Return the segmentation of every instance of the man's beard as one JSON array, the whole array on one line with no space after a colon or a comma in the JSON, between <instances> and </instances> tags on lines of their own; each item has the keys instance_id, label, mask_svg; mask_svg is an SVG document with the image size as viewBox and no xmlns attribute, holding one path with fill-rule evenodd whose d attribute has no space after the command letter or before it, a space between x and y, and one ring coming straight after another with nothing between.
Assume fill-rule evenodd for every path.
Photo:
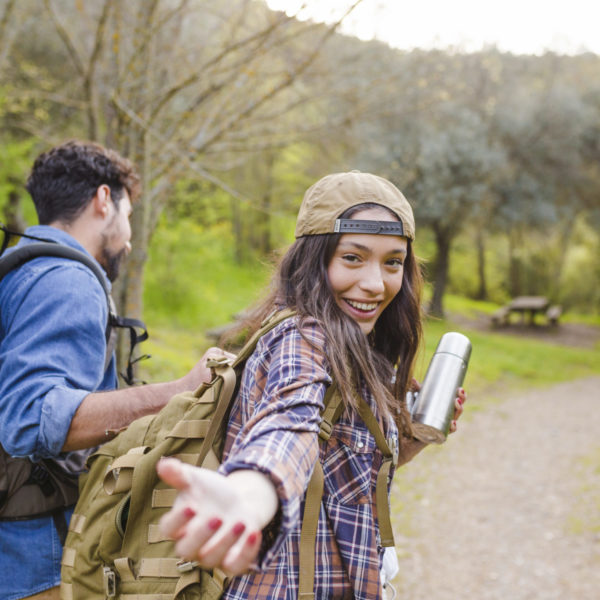
<instances>
[{"instance_id":1,"label":"man's beard","mask_svg":"<svg viewBox=\"0 0 600 600\"><path fill-rule=\"evenodd\" d=\"M118 277L121 265L126 255L126 250L125 248L115 253L113 253L105 247L102 250L102 265L107 275L108 279L113 283Z\"/></svg>"}]
</instances>

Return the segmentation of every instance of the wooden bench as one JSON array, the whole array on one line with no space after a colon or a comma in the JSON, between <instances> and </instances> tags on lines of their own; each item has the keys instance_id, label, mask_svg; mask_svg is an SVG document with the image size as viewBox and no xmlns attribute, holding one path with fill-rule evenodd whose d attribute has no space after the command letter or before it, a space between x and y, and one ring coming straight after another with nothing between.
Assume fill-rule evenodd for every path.
<instances>
[{"instance_id":1,"label":"wooden bench","mask_svg":"<svg viewBox=\"0 0 600 600\"><path fill-rule=\"evenodd\" d=\"M553 305L548 308L546 312L546 318L549 324L554 326L558 325L558 321L562 313L562 307L558 305Z\"/></svg>"},{"instance_id":2,"label":"wooden bench","mask_svg":"<svg viewBox=\"0 0 600 600\"><path fill-rule=\"evenodd\" d=\"M507 325L509 321L510 310L508 306L502 306L494 312L491 316L492 325L496 327L500 326Z\"/></svg>"}]
</instances>

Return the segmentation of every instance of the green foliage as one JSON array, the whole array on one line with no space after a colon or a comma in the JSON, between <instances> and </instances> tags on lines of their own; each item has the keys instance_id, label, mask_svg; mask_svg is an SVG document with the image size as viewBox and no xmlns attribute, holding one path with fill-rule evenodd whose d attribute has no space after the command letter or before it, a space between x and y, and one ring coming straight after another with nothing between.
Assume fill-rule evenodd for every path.
<instances>
[{"instance_id":1,"label":"green foliage","mask_svg":"<svg viewBox=\"0 0 600 600\"><path fill-rule=\"evenodd\" d=\"M204 180L192 179L181 179L175 184L174 193L167 198L165 211L170 221L178 221L184 219L189 219L201 226L208 227L230 220L230 196L213 184Z\"/></svg>"},{"instance_id":2,"label":"green foliage","mask_svg":"<svg viewBox=\"0 0 600 600\"><path fill-rule=\"evenodd\" d=\"M258 298L261 291L267 284L270 270L267 265L256 262L249 266L239 266L234 262L232 237L227 224L220 224L208 229L188 220L171 222L164 219L155 233L146 269L146 281L144 297L145 316L148 323L199 332L230 322L234 314L246 308Z\"/></svg>"},{"instance_id":3,"label":"green foliage","mask_svg":"<svg viewBox=\"0 0 600 600\"><path fill-rule=\"evenodd\" d=\"M0 214L6 206L10 195L15 194L22 197L27 195L24 188L24 181L31 165L32 155L35 141L32 137L21 141L5 139L0 144Z\"/></svg>"}]
</instances>

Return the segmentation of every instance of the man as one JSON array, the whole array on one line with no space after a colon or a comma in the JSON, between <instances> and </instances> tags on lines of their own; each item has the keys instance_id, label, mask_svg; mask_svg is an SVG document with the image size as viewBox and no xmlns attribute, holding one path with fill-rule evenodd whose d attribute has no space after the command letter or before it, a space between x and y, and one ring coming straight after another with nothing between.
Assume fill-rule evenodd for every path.
<instances>
[{"instance_id":1,"label":"man","mask_svg":"<svg viewBox=\"0 0 600 600\"><path fill-rule=\"evenodd\" d=\"M106 330L108 309L106 297L100 282L88 267L74 260L55 257L38 257L8 273L0 283L0 443L8 455L32 460L77 458L77 450L92 448L108 440L114 431L126 426L138 417L158 412L174 394L197 386L210 376L203 359L180 380L118 390L114 353L107 352ZM97 261L111 282L116 278L122 261L130 249L131 230L129 220L131 205L140 193L140 180L132 164L115 152L92 143L68 142L38 156L27 183L41 224L27 229L27 235L54 241L87 253ZM62 547L58 531L72 514L72 506L49 515L17 520L0 520L0 599L7 600L26 598L58 598ZM32 242L24 237L19 245Z\"/></svg>"}]
</instances>

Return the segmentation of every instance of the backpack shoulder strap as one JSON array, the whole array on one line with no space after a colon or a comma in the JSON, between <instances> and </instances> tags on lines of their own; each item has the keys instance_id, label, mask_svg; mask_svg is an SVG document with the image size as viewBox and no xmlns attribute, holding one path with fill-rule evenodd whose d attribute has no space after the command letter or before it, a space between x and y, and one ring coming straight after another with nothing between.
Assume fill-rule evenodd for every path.
<instances>
[{"instance_id":1,"label":"backpack shoulder strap","mask_svg":"<svg viewBox=\"0 0 600 600\"><path fill-rule=\"evenodd\" d=\"M7 255L0 258L0 280L9 272L14 269L35 258L43 256L51 256L75 260L82 263L90 269L96 277L101 285L107 300L107 305L109 308L109 324L106 331L107 341L110 335L110 329L114 321L117 317L111 306L111 301L110 292L103 273L101 269L93 259L84 253L74 248L60 244L51 242L36 242L19 247L15 249Z\"/></svg>"},{"instance_id":2,"label":"backpack shoulder strap","mask_svg":"<svg viewBox=\"0 0 600 600\"><path fill-rule=\"evenodd\" d=\"M285 320L295 315L297 313L292 309L287 308L277 311L275 311L265 318L260 327L248 340L237 354L232 366L236 367L236 366L245 362L254 351L259 339L280 323Z\"/></svg>"},{"instance_id":3,"label":"backpack shoulder strap","mask_svg":"<svg viewBox=\"0 0 600 600\"><path fill-rule=\"evenodd\" d=\"M236 374L254 350L260 338L282 321L295 315L295 310L285 309L269 316L262 324L260 329L246 342L233 361L226 357L207 360L207 366L213 370L213 382L216 377L220 377L222 381L219 391L219 399L195 465L200 466L217 438L218 433L223 430L225 420L235 396L235 392L239 381Z\"/></svg>"},{"instance_id":4,"label":"backpack shoulder strap","mask_svg":"<svg viewBox=\"0 0 600 600\"><path fill-rule=\"evenodd\" d=\"M299 551L299 600L314 600L314 581L316 538L324 486L324 474L321 462L318 458L307 489L301 531ZM382 547L394 546L394 542L387 488L391 466L397 464L398 454L397 441L392 442L392 450L369 404L359 396L358 411L359 415L373 436L377 446L383 455L383 461L377 475L376 488L376 506ZM319 434L319 438L325 442L329 440L334 426L344 409L344 405L335 381L326 391Z\"/></svg>"},{"instance_id":5,"label":"backpack shoulder strap","mask_svg":"<svg viewBox=\"0 0 600 600\"><path fill-rule=\"evenodd\" d=\"M102 287L106 298L108 310L108 317L105 335L107 346L105 369L107 368L114 348L115 339L112 333L115 327L130 329L130 350L126 370L126 372L120 374L128 385L132 385L136 382L134 377L133 366L136 362L149 356L144 354L133 360L134 349L136 345L148 339L148 334L146 326L141 320L121 317L117 315L116 311L105 276L100 266L88 255L74 248L50 241L46 242L40 241L16 248L7 255L0 257L0 280L10 271L35 258L43 256L51 256L76 260L89 268L96 277Z\"/></svg>"}]
</instances>

